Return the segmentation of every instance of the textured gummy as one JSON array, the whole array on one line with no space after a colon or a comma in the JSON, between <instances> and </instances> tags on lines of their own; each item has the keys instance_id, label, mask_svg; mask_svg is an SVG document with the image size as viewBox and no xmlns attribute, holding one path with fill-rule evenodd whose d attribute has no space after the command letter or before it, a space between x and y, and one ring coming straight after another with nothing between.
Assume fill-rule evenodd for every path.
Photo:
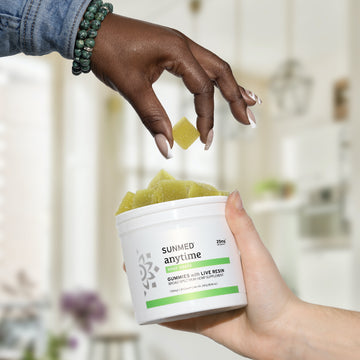
<instances>
[{"instance_id":1,"label":"textured gummy","mask_svg":"<svg viewBox=\"0 0 360 360\"><path fill-rule=\"evenodd\" d=\"M131 192L127 192L120 205L116 215L126 211L140 207L163 202L187 198L206 196L213 196L222 195L226 196L230 193L224 191L220 191L213 186L208 184L186 180L178 180L164 170L160 170L150 182L146 189L138 190L135 194Z\"/></svg>"},{"instance_id":2,"label":"textured gummy","mask_svg":"<svg viewBox=\"0 0 360 360\"><path fill-rule=\"evenodd\" d=\"M135 194L131 192L127 192L119 206L118 211L117 209L116 215L117 215L123 212L133 209L133 202L135 195Z\"/></svg>"},{"instance_id":3,"label":"textured gummy","mask_svg":"<svg viewBox=\"0 0 360 360\"><path fill-rule=\"evenodd\" d=\"M189 187L187 181L177 180L161 180L153 190L153 202L156 203L181 199L188 197L188 191Z\"/></svg>"},{"instance_id":4,"label":"textured gummy","mask_svg":"<svg viewBox=\"0 0 360 360\"><path fill-rule=\"evenodd\" d=\"M189 146L193 144L194 142L200 135L199 131L192 125L186 117L184 117L181 119L174 125L173 130L173 137L176 143L182 148L186 150Z\"/></svg>"},{"instance_id":5,"label":"textured gummy","mask_svg":"<svg viewBox=\"0 0 360 360\"><path fill-rule=\"evenodd\" d=\"M189 188L188 197L213 196L218 195L219 195L219 191L215 188L210 185L199 183L195 183Z\"/></svg>"},{"instance_id":6,"label":"textured gummy","mask_svg":"<svg viewBox=\"0 0 360 360\"><path fill-rule=\"evenodd\" d=\"M150 182L148 186L148 189L150 189L157 185L160 181L165 180L175 180L175 178L164 170L162 168L157 174Z\"/></svg>"},{"instance_id":7,"label":"textured gummy","mask_svg":"<svg viewBox=\"0 0 360 360\"><path fill-rule=\"evenodd\" d=\"M136 208L152 204L152 197L153 191L150 189L144 189L136 191L133 201L133 208Z\"/></svg>"}]
</instances>

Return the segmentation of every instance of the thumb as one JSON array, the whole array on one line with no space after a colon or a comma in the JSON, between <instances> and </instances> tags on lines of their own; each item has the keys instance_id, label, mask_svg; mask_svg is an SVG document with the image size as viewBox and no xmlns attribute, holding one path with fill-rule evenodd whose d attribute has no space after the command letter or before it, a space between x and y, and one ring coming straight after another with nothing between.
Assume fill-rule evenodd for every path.
<instances>
[{"instance_id":1,"label":"thumb","mask_svg":"<svg viewBox=\"0 0 360 360\"><path fill-rule=\"evenodd\" d=\"M277 268L270 254L261 240L251 219L244 209L240 195L238 191L235 191L229 195L226 206L226 219L231 230L235 238L238 248L240 252L245 276L246 278L246 272L252 272L256 270L260 264L266 268Z\"/></svg>"},{"instance_id":2,"label":"thumb","mask_svg":"<svg viewBox=\"0 0 360 360\"><path fill-rule=\"evenodd\" d=\"M262 332L270 324L275 324L283 313L290 300L297 299L287 286L269 252L262 242L255 228L251 219L246 212L244 208L238 191L234 191L228 198L226 206L226 217L229 226L236 240L237 245L240 251L245 285L247 294L248 304L246 311L248 322L253 329ZM270 327L272 332L274 328L273 325Z\"/></svg>"}]
</instances>

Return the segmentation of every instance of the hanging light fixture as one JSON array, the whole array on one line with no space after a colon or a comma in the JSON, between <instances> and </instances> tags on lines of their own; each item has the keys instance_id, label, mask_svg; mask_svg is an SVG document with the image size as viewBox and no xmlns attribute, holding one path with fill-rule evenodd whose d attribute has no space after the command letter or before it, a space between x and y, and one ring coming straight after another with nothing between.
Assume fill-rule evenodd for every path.
<instances>
[{"instance_id":1,"label":"hanging light fixture","mask_svg":"<svg viewBox=\"0 0 360 360\"><path fill-rule=\"evenodd\" d=\"M191 0L189 4L191 12L195 14L199 13L199 12L201 8L201 0Z\"/></svg>"},{"instance_id":2,"label":"hanging light fixture","mask_svg":"<svg viewBox=\"0 0 360 360\"><path fill-rule=\"evenodd\" d=\"M294 22L293 15L293 0L286 0L287 8L287 37L286 42L287 58L274 74L271 79L270 84L270 88L278 108L281 112L287 115L301 115L305 114L309 107L311 88L312 90L312 80L306 73L300 61L296 60L293 55L293 26Z\"/></svg>"},{"instance_id":3,"label":"hanging light fixture","mask_svg":"<svg viewBox=\"0 0 360 360\"><path fill-rule=\"evenodd\" d=\"M192 27L191 32L192 30L192 36L195 41L198 41L197 36L198 38L198 16L202 8L202 0L189 0L189 9L192 16Z\"/></svg>"}]
</instances>

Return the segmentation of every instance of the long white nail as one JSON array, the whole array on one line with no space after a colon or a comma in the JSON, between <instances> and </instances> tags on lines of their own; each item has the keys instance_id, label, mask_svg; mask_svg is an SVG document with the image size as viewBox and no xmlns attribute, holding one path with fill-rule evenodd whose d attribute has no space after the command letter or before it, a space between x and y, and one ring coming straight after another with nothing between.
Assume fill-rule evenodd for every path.
<instances>
[{"instance_id":1,"label":"long white nail","mask_svg":"<svg viewBox=\"0 0 360 360\"><path fill-rule=\"evenodd\" d=\"M248 118L251 128L256 128L256 122L255 117L253 113L250 109L248 106L246 110Z\"/></svg>"},{"instance_id":2,"label":"long white nail","mask_svg":"<svg viewBox=\"0 0 360 360\"><path fill-rule=\"evenodd\" d=\"M158 134L156 135L155 136L155 141L158 148L161 154L167 159L169 159L173 157L169 143L166 137L162 134Z\"/></svg>"},{"instance_id":3,"label":"long white nail","mask_svg":"<svg viewBox=\"0 0 360 360\"><path fill-rule=\"evenodd\" d=\"M206 143L204 148L205 150L209 150L210 147L213 141L214 136L214 132L213 129L211 129L208 134Z\"/></svg>"},{"instance_id":4,"label":"long white nail","mask_svg":"<svg viewBox=\"0 0 360 360\"><path fill-rule=\"evenodd\" d=\"M260 105L261 103L262 105L262 101L261 98L260 98L255 94L251 91L246 89L245 90L246 94L256 102Z\"/></svg>"},{"instance_id":5,"label":"long white nail","mask_svg":"<svg viewBox=\"0 0 360 360\"><path fill-rule=\"evenodd\" d=\"M246 94L252 99L256 102L257 102L257 98L256 96L252 91L245 89Z\"/></svg>"}]
</instances>

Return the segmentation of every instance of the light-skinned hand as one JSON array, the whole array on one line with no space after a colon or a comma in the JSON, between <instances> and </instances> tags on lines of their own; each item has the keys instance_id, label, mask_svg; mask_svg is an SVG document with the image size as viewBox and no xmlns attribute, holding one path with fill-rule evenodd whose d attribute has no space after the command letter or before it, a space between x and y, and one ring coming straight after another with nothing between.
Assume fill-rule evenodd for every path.
<instances>
[{"instance_id":1,"label":"light-skinned hand","mask_svg":"<svg viewBox=\"0 0 360 360\"><path fill-rule=\"evenodd\" d=\"M243 207L239 192L235 191L229 196L226 207L226 219L234 235L237 245L240 250L245 284L247 293L248 305L241 309L223 313L166 323L163 325L176 329L199 333L209 337L221 344L242 355L262 359L261 355L262 349L277 346L273 341L275 333L280 329L284 332L295 309L300 302L289 289L283 280L270 254L263 244L250 218Z\"/></svg>"},{"instance_id":2,"label":"light-skinned hand","mask_svg":"<svg viewBox=\"0 0 360 360\"><path fill-rule=\"evenodd\" d=\"M257 360L355 360L360 358L360 313L331 307L312 304L302 301L291 292L283 280L270 254L262 242L256 230L252 221L244 209L239 193L235 191L229 196L226 206L226 218L241 254L243 271L248 301L248 305L244 308L228 312L166 323L162 324L173 329L195 332L206 336L212 339L239 354Z\"/></svg>"}]
</instances>

